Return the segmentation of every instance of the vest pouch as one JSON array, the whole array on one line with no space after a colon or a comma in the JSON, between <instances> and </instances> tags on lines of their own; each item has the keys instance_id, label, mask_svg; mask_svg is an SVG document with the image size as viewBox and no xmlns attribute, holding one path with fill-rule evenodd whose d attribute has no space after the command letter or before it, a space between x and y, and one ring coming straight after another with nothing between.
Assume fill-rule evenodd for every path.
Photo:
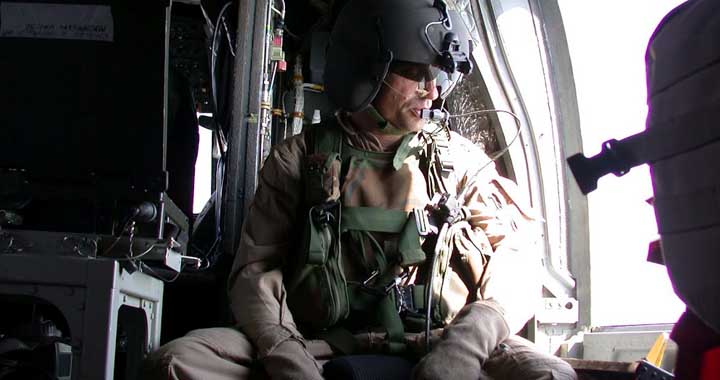
<instances>
[{"instance_id":1,"label":"vest pouch","mask_svg":"<svg viewBox=\"0 0 720 380\"><path fill-rule=\"evenodd\" d=\"M418 210L414 210L410 215L400 235L398 245L398 249L401 259L401 265L406 267L408 266L420 264L426 260L426 255L421 246L421 237L418 230L416 214L423 211Z\"/></svg>"},{"instance_id":2,"label":"vest pouch","mask_svg":"<svg viewBox=\"0 0 720 380\"><path fill-rule=\"evenodd\" d=\"M305 261L298 264L292 274L287 286L288 294L287 302L296 322L305 327L315 330L320 330L333 326L347 317L349 313L349 304L347 286L340 260L340 250L337 233L337 222L331 209L339 207L337 203L311 207L306 225L304 251L302 255Z\"/></svg>"}]
</instances>

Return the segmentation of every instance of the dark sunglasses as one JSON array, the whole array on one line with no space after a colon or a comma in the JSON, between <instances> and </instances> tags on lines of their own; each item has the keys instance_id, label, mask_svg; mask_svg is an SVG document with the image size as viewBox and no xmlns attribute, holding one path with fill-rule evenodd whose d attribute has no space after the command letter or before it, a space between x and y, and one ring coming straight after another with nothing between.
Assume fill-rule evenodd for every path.
<instances>
[{"instance_id":1,"label":"dark sunglasses","mask_svg":"<svg viewBox=\"0 0 720 380\"><path fill-rule=\"evenodd\" d=\"M423 81L429 81L433 80L438 76L440 69L436 66L425 64L421 64L409 62L396 61L396 62L391 63L389 71L393 73L413 81L419 82Z\"/></svg>"}]
</instances>

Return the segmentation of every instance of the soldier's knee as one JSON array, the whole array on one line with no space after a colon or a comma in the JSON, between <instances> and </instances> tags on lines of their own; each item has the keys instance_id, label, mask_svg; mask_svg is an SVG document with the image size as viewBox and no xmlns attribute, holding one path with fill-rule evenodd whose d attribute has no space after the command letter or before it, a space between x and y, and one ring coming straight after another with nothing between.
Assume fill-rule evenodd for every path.
<instances>
[{"instance_id":1,"label":"soldier's knee","mask_svg":"<svg viewBox=\"0 0 720 380\"><path fill-rule=\"evenodd\" d=\"M513 380L517 379L530 380L577 380L577 376L573 368L565 361L555 356L540 351L530 342L518 337L510 337L496 349L485 364L485 370L495 378Z\"/></svg>"},{"instance_id":2,"label":"soldier's knee","mask_svg":"<svg viewBox=\"0 0 720 380\"><path fill-rule=\"evenodd\" d=\"M555 358L555 361L549 365L552 375L552 379L557 380L577 380L578 376L570 364L559 358Z\"/></svg>"},{"instance_id":3,"label":"soldier's knee","mask_svg":"<svg viewBox=\"0 0 720 380\"><path fill-rule=\"evenodd\" d=\"M192 337L187 336L183 336L167 343L159 348L148 356L148 360L160 360L164 358L181 357L186 355L191 352L195 352L202 349L203 343Z\"/></svg>"},{"instance_id":4,"label":"soldier's knee","mask_svg":"<svg viewBox=\"0 0 720 380\"><path fill-rule=\"evenodd\" d=\"M172 373L177 372L175 367L180 364L180 359L200 350L196 347L201 344L197 340L187 337L183 337L174 340L162 346L147 356L144 361L142 366L141 379L145 380L158 379L172 379Z\"/></svg>"},{"instance_id":5,"label":"soldier's knee","mask_svg":"<svg viewBox=\"0 0 720 380\"><path fill-rule=\"evenodd\" d=\"M190 331L183 337L174 340L168 343L159 350L160 355L176 357L201 354L206 355L216 356L235 361L242 361L251 360L254 350L248 338L242 333L236 329L232 328L209 328Z\"/></svg>"},{"instance_id":6,"label":"soldier's knee","mask_svg":"<svg viewBox=\"0 0 720 380\"><path fill-rule=\"evenodd\" d=\"M186 335L167 343L148 356L143 364L143 379L174 379L178 378L187 379L204 378L207 373L215 371L224 373L243 374L248 371L247 367L252 363L252 346L244 335L235 329L225 328L211 328L191 331Z\"/></svg>"}]
</instances>

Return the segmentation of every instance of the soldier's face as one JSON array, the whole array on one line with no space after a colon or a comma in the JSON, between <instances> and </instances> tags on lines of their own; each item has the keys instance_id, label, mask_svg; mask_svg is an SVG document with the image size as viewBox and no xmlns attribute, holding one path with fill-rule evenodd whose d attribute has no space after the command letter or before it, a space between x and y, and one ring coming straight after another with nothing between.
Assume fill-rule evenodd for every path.
<instances>
[{"instance_id":1,"label":"soldier's face","mask_svg":"<svg viewBox=\"0 0 720 380\"><path fill-rule=\"evenodd\" d=\"M435 80L424 74L429 71L427 65L411 65L402 68L403 71L396 70L389 72L373 104L379 113L389 122L399 129L410 131L417 131L421 129L424 123L420 116L421 110L432 107L432 101L438 97Z\"/></svg>"}]
</instances>

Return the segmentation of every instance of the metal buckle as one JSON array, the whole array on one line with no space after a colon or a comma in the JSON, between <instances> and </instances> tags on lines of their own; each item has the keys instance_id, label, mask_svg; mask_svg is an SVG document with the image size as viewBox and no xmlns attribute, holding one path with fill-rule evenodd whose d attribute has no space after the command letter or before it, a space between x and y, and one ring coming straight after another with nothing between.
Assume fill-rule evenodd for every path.
<instances>
[{"instance_id":1,"label":"metal buckle","mask_svg":"<svg viewBox=\"0 0 720 380\"><path fill-rule=\"evenodd\" d=\"M328 224L334 220L334 214L330 210L338 205L338 201L333 201L314 206L311 209L311 214L314 222L320 225Z\"/></svg>"},{"instance_id":2,"label":"metal buckle","mask_svg":"<svg viewBox=\"0 0 720 380\"><path fill-rule=\"evenodd\" d=\"M433 232L433 227L430 222L427 211L423 209L419 208L414 208L413 211L414 216L417 229L420 236L426 236Z\"/></svg>"},{"instance_id":3,"label":"metal buckle","mask_svg":"<svg viewBox=\"0 0 720 380\"><path fill-rule=\"evenodd\" d=\"M396 292L396 296L395 301L398 313L407 312L414 314L416 314L417 310L415 306L413 295L414 284L409 285L401 287L399 286L395 288Z\"/></svg>"}]
</instances>

